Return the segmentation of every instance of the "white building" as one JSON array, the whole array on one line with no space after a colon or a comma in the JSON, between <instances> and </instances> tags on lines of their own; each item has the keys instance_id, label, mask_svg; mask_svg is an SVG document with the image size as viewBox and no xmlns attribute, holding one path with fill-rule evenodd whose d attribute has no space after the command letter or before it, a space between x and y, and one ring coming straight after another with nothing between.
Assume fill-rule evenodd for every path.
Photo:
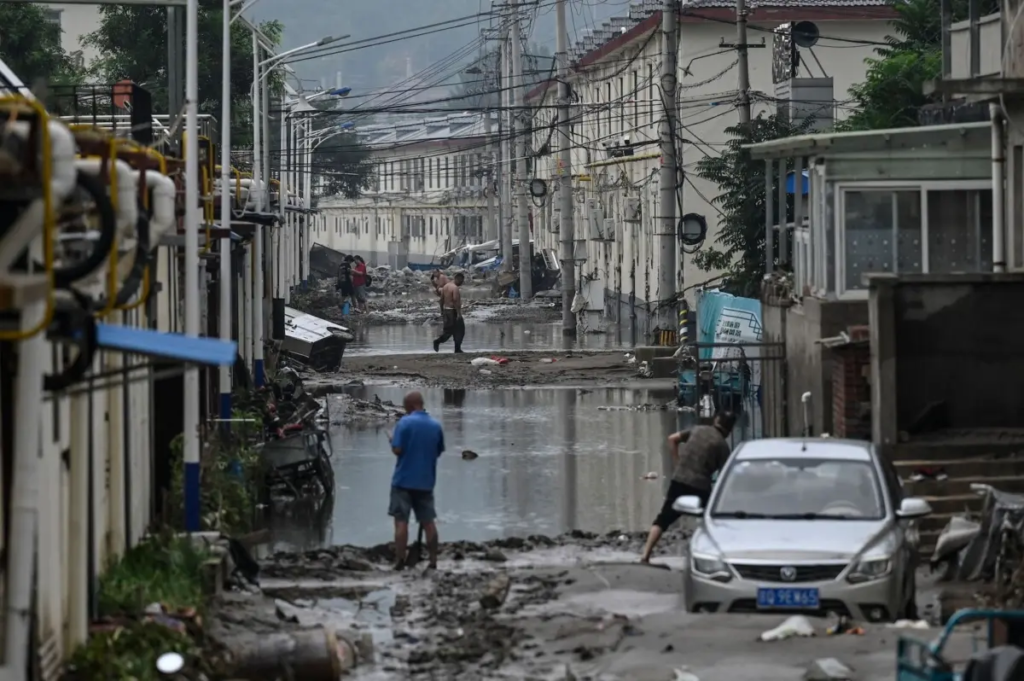
<instances>
[{"instance_id":1,"label":"white building","mask_svg":"<svg viewBox=\"0 0 1024 681\"><path fill-rule=\"evenodd\" d=\"M372 265L424 268L436 263L441 255L462 245L479 242L494 230L494 199L489 178L491 155L483 114L456 113L443 117L356 129L358 136L371 150L375 168L375 184L359 198L329 197L319 200L319 214L315 217L312 241L343 252L362 255Z\"/></svg>"},{"instance_id":2,"label":"white building","mask_svg":"<svg viewBox=\"0 0 1024 681\"><path fill-rule=\"evenodd\" d=\"M658 290L658 171L660 164L657 127L660 119L660 3L648 0L631 6L629 17L614 19L584 37L571 49L573 106L571 117L578 289L587 299L589 309L617 321L635 320L635 329L644 334L655 326L650 316L659 301L673 296ZM728 44L736 42L735 5L729 0L699 0L684 3L679 34L678 107L680 162L686 174L682 184L682 212L704 215L709 226L705 247L716 244L719 214L712 202L719 193L717 186L696 176L696 164L707 155L718 155L729 137L724 130L738 123L737 54ZM754 0L748 3L748 44L766 46L749 48L749 73L753 114L774 112L778 100L773 68L778 27L789 22L810 21L818 27L821 37L812 49L801 49L800 77L831 78L832 93L821 99L820 111L840 119L849 114L850 88L864 79L867 59L891 31L892 10L884 0ZM541 148L555 113L557 90L554 82L538 85L526 97L536 108L534 149ZM558 248L557 195L552 195L537 212L541 228L536 237L541 248ZM676 290L689 290L717 275L697 269L690 255L684 255L676 274ZM537 164L539 175L550 182L559 172L554 153ZM631 157L606 148L622 145L628 137Z\"/></svg>"},{"instance_id":3,"label":"white building","mask_svg":"<svg viewBox=\"0 0 1024 681\"><path fill-rule=\"evenodd\" d=\"M99 54L95 48L82 45L82 38L88 34L98 30L101 22L100 5L55 3L44 6L50 20L58 24L62 29L61 43L64 50L80 67L85 66L92 62Z\"/></svg>"}]
</instances>

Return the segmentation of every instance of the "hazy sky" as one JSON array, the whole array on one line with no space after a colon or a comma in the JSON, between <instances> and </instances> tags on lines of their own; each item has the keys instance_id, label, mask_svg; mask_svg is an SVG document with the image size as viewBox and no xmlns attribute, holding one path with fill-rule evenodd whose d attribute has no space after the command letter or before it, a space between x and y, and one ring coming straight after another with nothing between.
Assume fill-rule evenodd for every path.
<instances>
[{"instance_id":1,"label":"hazy sky","mask_svg":"<svg viewBox=\"0 0 1024 681\"><path fill-rule=\"evenodd\" d=\"M343 50L342 44L457 19L490 11L490 0L262 0L248 12L256 20L278 19L284 24L283 50L317 41L325 36L351 34L352 38L335 44ZM334 84L337 72L341 70L344 84L353 88L353 94L391 85L404 78L408 67L416 73L451 55L455 56L451 64L437 70L433 80L440 80L444 74L453 74L483 47L479 40L480 30L493 24L489 16L468 20L449 30L426 29L431 34L406 38L341 54L332 54L292 64L303 79L310 79L306 86L313 88L324 78L329 86ZM628 12L629 0L569 0L567 16L568 32L571 43L587 28L593 29L612 16L625 16ZM536 0L535 20L529 36L530 42L545 46L554 52L554 0ZM458 79L454 77L446 82L453 83Z\"/></svg>"}]
</instances>

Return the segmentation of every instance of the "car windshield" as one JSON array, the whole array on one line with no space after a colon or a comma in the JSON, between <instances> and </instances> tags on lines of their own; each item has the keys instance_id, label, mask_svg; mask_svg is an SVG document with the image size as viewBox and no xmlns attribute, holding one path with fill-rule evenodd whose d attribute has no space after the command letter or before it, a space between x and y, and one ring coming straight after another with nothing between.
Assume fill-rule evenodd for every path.
<instances>
[{"instance_id":1,"label":"car windshield","mask_svg":"<svg viewBox=\"0 0 1024 681\"><path fill-rule=\"evenodd\" d=\"M734 518L870 520L885 518L877 476L868 462L847 460L800 458L735 460L723 475L711 517Z\"/></svg>"}]
</instances>

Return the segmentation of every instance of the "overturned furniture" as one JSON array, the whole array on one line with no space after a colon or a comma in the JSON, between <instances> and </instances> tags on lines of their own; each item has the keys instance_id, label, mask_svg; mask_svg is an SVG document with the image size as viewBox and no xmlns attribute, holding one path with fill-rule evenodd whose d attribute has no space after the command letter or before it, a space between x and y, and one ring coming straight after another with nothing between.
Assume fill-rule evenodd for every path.
<instances>
[{"instance_id":1,"label":"overturned furniture","mask_svg":"<svg viewBox=\"0 0 1024 681\"><path fill-rule=\"evenodd\" d=\"M291 308L285 307L285 336L281 348L282 354L317 371L333 371L339 367L343 357L345 348L354 338L352 332L347 328Z\"/></svg>"}]
</instances>

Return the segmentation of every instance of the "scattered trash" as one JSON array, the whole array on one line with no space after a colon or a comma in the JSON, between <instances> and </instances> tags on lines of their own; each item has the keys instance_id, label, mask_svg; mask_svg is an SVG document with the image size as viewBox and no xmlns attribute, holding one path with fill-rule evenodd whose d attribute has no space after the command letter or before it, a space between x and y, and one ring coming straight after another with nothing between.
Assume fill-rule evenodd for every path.
<instances>
[{"instance_id":1,"label":"scattered trash","mask_svg":"<svg viewBox=\"0 0 1024 681\"><path fill-rule=\"evenodd\" d=\"M815 631L813 626L807 617L802 615L796 615L788 618L781 624L774 628L764 632L759 636L759 640L764 642L777 641L795 637L811 637L815 636Z\"/></svg>"},{"instance_id":2,"label":"scattered trash","mask_svg":"<svg viewBox=\"0 0 1024 681\"><path fill-rule=\"evenodd\" d=\"M475 460L480 456L476 452L467 449L462 451L461 458L464 460Z\"/></svg>"},{"instance_id":3,"label":"scattered trash","mask_svg":"<svg viewBox=\"0 0 1024 681\"><path fill-rule=\"evenodd\" d=\"M492 375L493 373L492 371L485 369L481 369L480 368L479 373L483 375Z\"/></svg>"},{"instance_id":4,"label":"scattered trash","mask_svg":"<svg viewBox=\"0 0 1024 681\"><path fill-rule=\"evenodd\" d=\"M637 370L637 375L642 378L650 378L653 376L653 372L648 361L642 361Z\"/></svg>"},{"instance_id":5,"label":"scattered trash","mask_svg":"<svg viewBox=\"0 0 1024 681\"><path fill-rule=\"evenodd\" d=\"M500 364L500 362L490 358L484 357L478 357L471 360L471 364L474 366L495 366Z\"/></svg>"},{"instance_id":6,"label":"scattered trash","mask_svg":"<svg viewBox=\"0 0 1024 681\"><path fill-rule=\"evenodd\" d=\"M673 681L700 681L699 677L692 673L685 667L673 669L675 676Z\"/></svg>"},{"instance_id":7,"label":"scattered trash","mask_svg":"<svg viewBox=\"0 0 1024 681\"><path fill-rule=\"evenodd\" d=\"M888 628L901 629L926 629L930 628L928 622L924 620L915 620L901 619L886 625Z\"/></svg>"},{"instance_id":8,"label":"scattered trash","mask_svg":"<svg viewBox=\"0 0 1024 681\"><path fill-rule=\"evenodd\" d=\"M625 361L630 364L634 364L636 361L635 355L632 354L627 352L626 354L625 352Z\"/></svg>"},{"instance_id":9,"label":"scattered trash","mask_svg":"<svg viewBox=\"0 0 1024 681\"><path fill-rule=\"evenodd\" d=\"M493 356L489 358L500 365L505 365L509 363L509 359L505 357L499 356Z\"/></svg>"},{"instance_id":10,"label":"scattered trash","mask_svg":"<svg viewBox=\"0 0 1024 681\"><path fill-rule=\"evenodd\" d=\"M299 618L294 606L279 599L275 600L275 613L278 619L284 622L299 624Z\"/></svg>"},{"instance_id":11,"label":"scattered trash","mask_svg":"<svg viewBox=\"0 0 1024 681\"><path fill-rule=\"evenodd\" d=\"M557 361L556 359L552 358L541 358L543 359L539 359L540 363L553 363Z\"/></svg>"},{"instance_id":12,"label":"scattered trash","mask_svg":"<svg viewBox=\"0 0 1024 681\"><path fill-rule=\"evenodd\" d=\"M910 479L913 482L920 482L925 480L944 481L949 477L944 468L940 467L921 467L914 471Z\"/></svg>"},{"instance_id":13,"label":"scattered trash","mask_svg":"<svg viewBox=\"0 0 1024 681\"><path fill-rule=\"evenodd\" d=\"M526 335L531 335L531 331L527 329L525 330L523 330L523 334Z\"/></svg>"},{"instance_id":14,"label":"scattered trash","mask_svg":"<svg viewBox=\"0 0 1024 681\"><path fill-rule=\"evenodd\" d=\"M864 635L865 630L854 622L848 616L831 613L829 618L833 622L826 628L826 634L830 636L837 635Z\"/></svg>"},{"instance_id":15,"label":"scattered trash","mask_svg":"<svg viewBox=\"0 0 1024 681\"><path fill-rule=\"evenodd\" d=\"M835 658L823 658L814 661L807 670L803 677L804 681L852 681L854 677L853 670Z\"/></svg>"},{"instance_id":16,"label":"scattered trash","mask_svg":"<svg viewBox=\"0 0 1024 681\"><path fill-rule=\"evenodd\" d=\"M642 476L641 475L641 479L646 480L655 480L661 477L657 472L649 472Z\"/></svg>"},{"instance_id":17,"label":"scattered trash","mask_svg":"<svg viewBox=\"0 0 1024 681\"><path fill-rule=\"evenodd\" d=\"M185 660L183 656L176 652L163 653L157 658L156 665L158 672L163 675L170 676L178 673L184 668Z\"/></svg>"}]
</instances>

